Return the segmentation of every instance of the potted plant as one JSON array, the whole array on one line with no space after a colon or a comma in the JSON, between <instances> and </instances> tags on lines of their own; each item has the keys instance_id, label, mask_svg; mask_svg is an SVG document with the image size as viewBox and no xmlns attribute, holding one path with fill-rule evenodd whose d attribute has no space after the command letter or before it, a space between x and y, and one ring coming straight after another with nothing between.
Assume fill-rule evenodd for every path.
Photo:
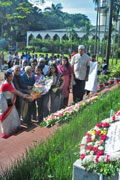
<instances>
[{"instance_id":1,"label":"potted plant","mask_svg":"<svg viewBox=\"0 0 120 180\"><path fill-rule=\"evenodd\" d=\"M105 87L109 85L108 79L109 81L109 75L103 75L104 77L104 85Z\"/></svg>"},{"instance_id":2,"label":"potted plant","mask_svg":"<svg viewBox=\"0 0 120 180\"><path fill-rule=\"evenodd\" d=\"M105 85L103 85L105 80L104 79L104 75L99 75L98 80L98 88L100 89Z\"/></svg>"},{"instance_id":3,"label":"potted plant","mask_svg":"<svg viewBox=\"0 0 120 180\"><path fill-rule=\"evenodd\" d=\"M111 77L113 77L116 84L118 84L120 81L120 64L116 65L112 70L111 73Z\"/></svg>"}]
</instances>

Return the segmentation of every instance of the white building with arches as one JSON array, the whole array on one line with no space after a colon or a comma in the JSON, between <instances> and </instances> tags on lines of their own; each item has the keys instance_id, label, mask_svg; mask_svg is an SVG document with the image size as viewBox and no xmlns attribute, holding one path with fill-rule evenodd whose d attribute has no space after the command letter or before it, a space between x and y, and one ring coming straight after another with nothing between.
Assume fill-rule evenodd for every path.
<instances>
[{"instance_id":1,"label":"white building with arches","mask_svg":"<svg viewBox=\"0 0 120 180\"><path fill-rule=\"evenodd\" d=\"M60 41L69 39L69 34L70 36L71 29L68 30L64 29L56 29L52 30L48 30L34 31L28 31L27 34L27 45L28 47L30 43L30 39L31 41L34 37L35 39L38 38L44 41L46 39L52 39L50 40L54 39L53 40L59 39ZM85 34L86 36L86 32L84 28L78 29L80 28L76 28L74 29L78 36L80 38L84 37ZM96 27L95 26L91 28L90 32L89 39L91 39L95 37L95 29ZM100 31L100 37L98 37L101 41L104 37L104 26L101 26Z\"/></svg>"}]
</instances>

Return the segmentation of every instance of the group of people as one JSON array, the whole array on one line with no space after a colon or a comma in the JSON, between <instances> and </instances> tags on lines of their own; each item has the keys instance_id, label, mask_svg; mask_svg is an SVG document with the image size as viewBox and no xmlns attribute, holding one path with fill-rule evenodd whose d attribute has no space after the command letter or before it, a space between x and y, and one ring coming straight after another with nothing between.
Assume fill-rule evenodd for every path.
<instances>
[{"instance_id":1,"label":"group of people","mask_svg":"<svg viewBox=\"0 0 120 180\"><path fill-rule=\"evenodd\" d=\"M52 55L51 57L40 55L39 58L36 54L31 56L29 53L24 54L24 52L20 58L16 51L14 57L10 51L7 57L8 68L5 74L5 81L1 83L0 92L0 118L2 130L2 137L6 138L16 131L20 126L20 120L22 117L24 125L31 125L32 121L30 120L35 120L39 123L43 122L43 118L47 117L49 114L53 113L62 108L64 108L68 105L69 95L70 89L72 89L73 95L73 102L75 103L82 100L84 95L85 91L86 82L89 82L90 68L90 63L97 63L94 59L90 61L90 57L85 53L85 47L82 45L78 45L78 53L72 53L71 60L66 57L57 55L57 56ZM46 94L37 96L37 99L31 100L31 91L35 83L39 83L43 80L47 77L45 76L53 78L53 83L50 89ZM88 88L87 91L94 91L96 87L92 88L92 90ZM95 84L96 79L95 77L93 84Z\"/></svg>"}]
</instances>

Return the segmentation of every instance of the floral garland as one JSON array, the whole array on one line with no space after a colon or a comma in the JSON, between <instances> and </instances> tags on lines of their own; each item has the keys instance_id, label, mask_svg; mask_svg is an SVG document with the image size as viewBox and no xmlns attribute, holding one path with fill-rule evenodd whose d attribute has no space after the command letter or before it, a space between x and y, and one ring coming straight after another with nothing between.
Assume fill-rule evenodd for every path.
<instances>
[{"instance_id":1,"label":"floral garland","mask_svg":"<svg viewBox=\"0 0 120 180\"><path fill-rule=\"evenodd\" d=\"M92 97L88 99L86 99L77 103L74 105L67 107L64 109L62 109L54 113L53 113L47 117L43 119L45 120L43 121L42 125L47 127L49 126L53 126L55 123L68 120L71 116L73 114L76 112L78 112L80 108L89 103L95 101L98 97L99 96L95 96L93 97Z\"/></svg>"},{"instance_id":2,"label":"floral garland","mask_svg":"<svg viewBox=\"0 0 120 180\"><path fill-rule=\"evenodd\" d=\"M87 164L89 165L90 162L98 163L101 162L106 162L108 163L112 161L117 161L120 156L120 152L114 153L116 154L108 155L104 153L105 147L105 140L107 139L107 135L108 129L110 125L111 124L117 121L120 121L120 110L118 110L116 114L110 118L104 120L100 123L97 123L95 127L86 133L86 136L83 137L80 146L80 157L82 161L82 164L83 166Z\"/></svg>"}]
</instances>

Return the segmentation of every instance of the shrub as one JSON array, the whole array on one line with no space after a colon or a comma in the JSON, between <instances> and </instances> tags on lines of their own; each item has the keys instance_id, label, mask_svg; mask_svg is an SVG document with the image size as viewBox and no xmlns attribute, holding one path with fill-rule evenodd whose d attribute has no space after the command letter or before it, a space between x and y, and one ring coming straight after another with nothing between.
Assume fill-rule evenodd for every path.
<instances>
[{"instance_id":1,"label":"shrub","mask_svg":"<svg viewBox=\"0 0 120 180\"><path fill-rule=\"evenodd\" d=\"M43 53L48 53L48 48L44 47L42 47L41 50Z\"/></svg>"},{"instance_id":2,"label":"shrub","mask_svg":"<svg viewBox=\"0 0 120 180\"><path fill-rule=\"evenodd\" d=\"M35 47L35 51L37 52L41 52L41 47Z\"/></svg>"}]
</instances>

